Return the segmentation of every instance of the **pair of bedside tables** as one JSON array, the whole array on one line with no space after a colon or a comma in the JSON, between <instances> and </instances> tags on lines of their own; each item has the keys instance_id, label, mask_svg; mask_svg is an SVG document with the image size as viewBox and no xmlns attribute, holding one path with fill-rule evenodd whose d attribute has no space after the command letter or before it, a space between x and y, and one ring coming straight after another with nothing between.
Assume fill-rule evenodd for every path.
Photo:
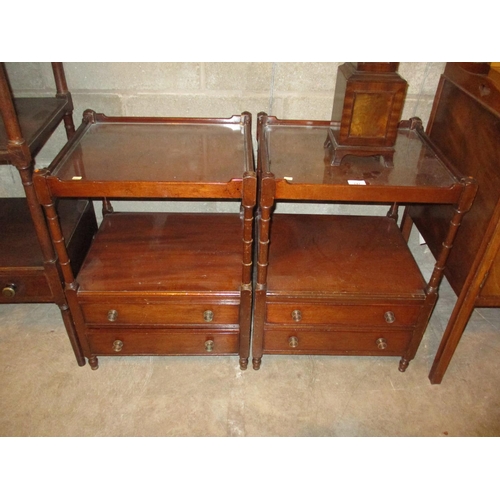
<instances>
[{"instance_id":1,"label":"pair of bedside tables","mask_svg":"<svg viewBox=\"0 0 500 500\"><path fill-rule=\"evenodd\" d=\"M98 367L98 356L156 355L238 355L241 369L246 369L251 354L254 370L260 367L262 357L271 354L376 355L401 357L399 368L403 372L416 353L436 301L443 270L461 220L474 199L476 184L470 179L458 179L435 152L418 119L400 122L392 166L385 166L378 157L345 156L339 166L332 165L332 147L324 145L335 122L282 120L260 113L257 120L258 155L255 169L250 113L226 119L154 118L110 117L87 110L80 127L48 168L34 172L34 181L38 199L43 206L60 266L81 352L94 370ZM398 226L398 205L441 204L453 207L447 229L430 281L425 281L407 245L411 222L405 214ZM103 199L103 220L79 272L73 271L56 209L57 200L68 198ZM114 213L111 199L240 200L241 213ZM390 207L386 217L372 216L274 214L275 203L292 202L382 204Z\"/></svg>"}]
</instances>

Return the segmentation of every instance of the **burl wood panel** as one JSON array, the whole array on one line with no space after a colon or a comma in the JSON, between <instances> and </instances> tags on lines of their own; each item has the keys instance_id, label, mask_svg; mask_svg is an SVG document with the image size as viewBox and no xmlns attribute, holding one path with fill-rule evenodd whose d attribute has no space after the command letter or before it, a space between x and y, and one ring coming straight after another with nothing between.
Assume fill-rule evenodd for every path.
<instances>
[{"instance_id":1,"label":"burl wood panel","mask_svg":"<svg viewBox=\"0 0 500 500\"><path fill-rule=\"evenodd\" d=\"M398 123L400 120L408 83L400 77L395 71L397 64L390 66L385 63L380 63L378 67L374 65L370 66L365 63L345 63L339 67L337 77L332 114L332 122L340 122L340 129L337 136L338 144L345 146L379 146L384 147L393 146L396 139Z\"/></svg>"}]
</instances>

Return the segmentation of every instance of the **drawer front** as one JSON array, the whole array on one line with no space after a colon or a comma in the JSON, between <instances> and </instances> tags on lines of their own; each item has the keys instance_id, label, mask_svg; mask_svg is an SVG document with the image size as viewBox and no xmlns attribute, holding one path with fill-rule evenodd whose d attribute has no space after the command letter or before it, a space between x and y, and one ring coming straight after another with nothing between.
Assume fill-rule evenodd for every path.
<instances>
[{"instance_id":1,"label":"drawer front","mask_svg":"<svg viewBox=\"0 0 500 500\"><path fill-rule=\"evenodd\" d=\"M50 288L44 273L44 271L30 273L18 274L0 273L0 284L1 290L0 299L0 303L44 302L50 302L53 300Z\"/></svg>"},{"instance_id":2,"label":"drawer front","mask_svg":"<svg viewBox=\"0 0 500 500\"><path fill-rule=\"evenodd\" d=\"M299 326L306 325L324 324L369 327L389 327L393 328L413 326L416 322L421 308L421 304L411 305L391 304L371 305L347 305L307 303L271 303L267 305L267 323Z\"/></svg>"},{"instance_id":3,"label":"drawer front","mask_svg":"<svg viewBox=\"0 0 500 500\"><path fill-rule=\"evenodd\" d=\"M412 331L399 330L388 332L366 332L360 331L356 332L340 331L306 331L295 329L297 330L266 330L264 336L264 352L271 354L322 354L345 355L403 355L406 351L412 336Z\"/></svg>"},{"instance_id":4,"label":"drawer front","mask_svg":"<svg viewBox=\"0 0 500 500\"><path fill-rule=\"evenodd\" d=\"M219 330L215 332L207 332L206 330L190 331L173 330L169 331L161 330L136 330L132 329L120 330L114 329L98 330L88 329L87 336L92 354L100 355L117 355L121 356L130 355L212 355L237 354L239 346L239 334L237 330Z\"/></svg>"},{"instance_id":5,"label":"drawer front","mask_svg":"<svg viewBox=\"0 0 500 500\"><path fill-rule=\"evenodd\" d=\"M208 326L225 324L230 325L237 325L239 318L239 304L198 303L190 301L180 302L144 303L140 304L134 303L113 302L101 303L83 303L82 308L85 320L89 324L114 326L115 325L183 325L203 325Z\"/></svg>"}]
</instances>

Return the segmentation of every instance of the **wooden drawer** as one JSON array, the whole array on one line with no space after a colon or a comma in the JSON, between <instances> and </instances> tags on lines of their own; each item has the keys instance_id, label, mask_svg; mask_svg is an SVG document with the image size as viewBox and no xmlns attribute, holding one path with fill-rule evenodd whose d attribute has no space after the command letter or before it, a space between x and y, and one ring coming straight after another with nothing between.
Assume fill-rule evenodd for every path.
<instances>
[{"instance_id":1,"label":"wooden drawer","mask_svg":"<svg viewBox=\"0 0 500 500\"><path fill-rule=\"evenodd\" d=\"M412 326L416 323L422 304L418 303L409 305L393 304L368 305L358 304L348 305L342 304L296 303L276 303L270 302L267 306L267 322L269 323L299 326L311 324L321 324L342 325L366 327L388 327L395 328Z\"/></svg>"},{"instance_id":2,"label":"wooden drawer","mask_svg":"<svg viewBox=\"0 0 500 500\"><path fill-rule=\"evenodd\" d=\"M159 326L172 325L204 325L208 327L218 325L239 325L239 306L237 302L220 304L216 302L204 301L200 302L195 299L187 299L185 300L156 302L152 301L134 302L109 301L102 303L89 303L85 302L81 304L86 323L92 325L105 325L109 326L130 325L155 325Z\"/></svg>"},{"instance_id":3,"label":"wooden drawer","mask_svg":"<svg viewBox=\"0 0 500 500\"><path fill-rule=\"evenodd\" d=\"M347 331L295 330L266 330L264 336L264 353L275 354L320 354L343 355L404 355L412 336L412 332L408 330L385 331L363 331L351 332Z\"/></svg>"},{"instance_id":4,"label":"wooden drawer","mask_svg":"<svg viewBox=\"0 0 500 500\"><path fill-rule=\"evenodd\" d=\"M206 355L237 354L239 346L239 330L218 330L213 332L205 330L194 330L184 331L180 330L138 329L100 329L88 329L87 335L92 353L98 355Z\"/></svg>"},{"instance_id":5,"label":"wooden drawer","mask_svg":"<svg viewBox=\"0 0 500 500\"><path fill-rule=\"evenodd\" d=\"M50 302L53 300L51 291L45 275L44 270L21 273L0 272L0 303L40 302Z\"/></svg>"}]
</instances>

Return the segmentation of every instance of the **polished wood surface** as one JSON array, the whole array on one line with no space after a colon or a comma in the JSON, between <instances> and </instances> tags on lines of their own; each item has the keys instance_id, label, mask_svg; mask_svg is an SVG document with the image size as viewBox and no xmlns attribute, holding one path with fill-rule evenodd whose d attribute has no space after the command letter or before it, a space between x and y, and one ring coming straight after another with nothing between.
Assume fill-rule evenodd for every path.
<instances>
[{"instance_id":1,"label":"polished wood surface","mask_svg":"<svg viewBox=\"0 0 500 500\"><path fill-rule=\"evenodd\" d=\"M411 339L412 330L416 325L426 299L425 282L394 219L389 217L274 214L270 236L269 265L267 287L266 323L264 331L263 353L341 354L404 355ZM298 345L289 345L289 339L294 336L298 339ZM377 340L384 338L385 348L378 347Z\"/></svg>"},{"instance_id":2,"label":"polished wood surface","mask_svg":"<svg viewBox=\"0 0 500 500\"><path fill-rule=\"evenodd\" d=\"M100 295L97 299L91 296L86 297L80 296L84 318L89 325L110 326L110 311L116 311L113 316L112 323L116 326L129 326L154 325L158 326L187 324L211 326L219 324L232 325L239 325L239 299L236 295L232 301L225 297L209 296L182 296L184 297L134 295L130 297L117 299L109 296ZM211 313L209 317L205 314L208 310Z\"/></svg>"},{"instance_id":3,"label":"polished wood surface","mask_svg":"<svg viewBox=\"0 0 500 500\"><path fill-rule=\"evenodd\" d=\"M253 213L256 203L257 182L254 165L251 132L251 115L247 113L227 119L147 118L107 117L87 110L82 124L48 169L35 172L35 184L39 198L45 209L53 242L60 261L68 300L84 355L93 370L98 368L97 355L191 355L238 354L241 369L246 369L249 359L252 298ZM60 196L104 197L103 221L79 274L72 272L68 250L62 237L62 229L53 204L54 198ZM240 213L114 213L109 197L135 199L232 199L241 201Z\"/></svg>"},{"instance_id":4,"label":"polished wood surface","mask_svg":"<svg viewBox=\"0 0 500 500\"><path fill-rule=\"evenodd\" d=\"M319 298L335 297L347 299L351 296L372 299L376 296L413 299L423 299L425 282L394 220L388 217L319 215L296 214L292 215L274 214L271 228L267 290L268 295L292 293L302 295L313 294Z\"/></svg>"},{"instance_id":5,"label":"polished wood surface","mask_svg":"<svg viewBox=\"0 0 500 500\"><path fill-rule=\"evenodd\" d=\"M259 145L258 172L260 185L253 341L253 368L259 370L263 354L400 355L399 370L404 372L416 353L437 299L444 268L463 216L470 209L477 187L472 179L456 177L433 149L417 118L400 124L393 167L384 167L377 158L346 156L338 167L330 164L331 148L323 148L327 130L336 124L308 121L282 121L262 113L259 117L257 136ZM429 280L425 281L405 242L408 226L407 219L397 226L398 204L417 201L452 205L436 264ZM369 216L274 214L275 203L289 200L391 204L387 217Z\"/></svg>"},{"instance_id":6,"label":"polished wood surface","mask_svg":"<svg viewBox=\"0 0 500 500\"><path fill-rule=\"evenodd\" d=\"M2 237L0 241L0 290L9 285L13 285L16 294L12 296L0 295L0 303L50 302L54 302L54 294L47 278L43 255L36 235L33 222L25 198L1 198L0 203L0 226L2 230ZM60 200L58 206L64 237L67 243L73 271L78 272L91 240L97 229L92 205L86 200L69 200ZM61 278L58 273L56 277L59 288L62 290Z\"/></svg>"},{"instance_id":7,"label":"polished wood surface","mask_svg":"<svg viewBox=\"0 0 500 500\"><path fill-rule=\"evenodd\" d=\"M441 81L438 91L437 104L428 128L429 135L442 154L459 173L474 177L480 186L472 209L465 219L447 264L446 275L455 292L459 294L476 257L496 206L499 200L500 172L498 165L500 165L500 141L499 114L487 110L480 100L472 98L469 93L445 76ZM437 251L439 247L439 241L446 228L444 222L448 213L441 207L419 207L411 210L412 217L432 250ZM499 288L493 295L500 293ZM478 125L471 127L471 122Z\"/></svg>"},{"instance_id":8,"label":"polished wood surface","mask_svg":"<svg viewBox=\"0 0 500 500\"><path fill-rule=\"evenodd\" d=\"M480 186L473 206L463 221L446 266L446 277L457 294L458 299L443 337L430 373L431 383L441 382L468 321L475 307L500 307L500 257L498 253L500 246L500 89L495 82L488 77L489 65L482 63L448 63L440 81L427 130L430 140L443 159L460 175L474 176ZM439 242L445 230L444 221L449 214L445 209L432 206L417 206L409 208L409 214L435 255L439 250Z\"/></svg>"},{"instance_id":9,"label":"polished wood surface","mask_svg":"<svg viewBox=\"0 0 500 500\"><path fill-rule=\"evenodd\" d=\"M408 83L396 72L399 63L355 63L349 62L341 65L338 69L332 113L332 123L340 123L339 127L330 128L326 144L332 149L331 165L339 166L344 156L352 154L358 156L380 156L386 166L392 166L394 150L393 146L396 140Z\"/></svg>"},{"instance_id":10,"label":"polished wood surface","mask_svg":"<svg viewBox=\"0 0 500 500\"><path fill-rule=\"evenodd\" d=\"M25 139L29 147L32 156L35 156L61 121L68 105L68 101L63 98L56 98L45 97L41 98L15 98L14 104L21 130L22 135ZM4 126L0 122L0 162L5 164L10 163L9 154L7 147L7 134Z\"/></svg>"},{"instance_id":11,"label":"polished wood surface","mask_svg":"<svg viewBox=\"0 0 500 500\"><path fill-rule=\"evenodd\" d=\"M394 330L389 333L385 331L378 331L373 328L368 331L356 331L352 329L342 331L327 329L317 325L313 330L301 329L267 329L264 339L264 350L265 354L308 355L335 355L372 356L398 356L406 351L413 335L411 331ZM379 348L382 338L385 345L384 349Z\"/></svg>"},{"instance_id":12,"label":"polished wood surface","mask_svg":"<svg viewBox=\"0 0 500 500\"><path fill-rule=\"evenodd\" d=\"M226 119L138 118L108 117L88 111L74 138L63 150L50 167L48 179L52 192L59 196L77 196L154 197L220 198L225 199L242 198L242 178L252 160L250 129L245 125L246 115Z\"/></svg>"},{"instance_id":13,"label":"polished wood surface","mask_svg":"<svg viewBox=\"0 0 500 500\"><path fill-rule=\"evenodd\" d=\"M0 198L0 226L2 230L2 238L0 238L0 268L24 268L31 267L43 269L43 256L36 235L26 200L22 198ZM58 202L57 209L61 219L63 234L70 248L74 248L76 252L72 252L72 263L79 259L77 252L81 252L85 255L86 250L77 242L81 237L90 238L86 231L93 229L93 223L91 215L92 211L87 200L75 200L65 199Z\"/></svg>"},{"instance_id":14,"label":"polished wood surface","mask_svg":"<svg viewBox=\"0 0 500 500\"><path fill-rule=\"evenodd\" d=\"M267 148L266 157L272 159L271 169L276 179L276 196L282 199L309 199L347 201L359 200L387 202L387 203L419 200L423 197L429 202L446 200L451 202L456 199L459 188L454 177L427 143L422 141L417 122L403 122L399 129L394 158L394 167L385 167L377 157L360 158L352 155L345 157L340 167L330 166L330 152L323 147L331 122L311 121L303 122L283 121L268 117L262 131L268 141L261 147ZM364 183L362 185L352 185L352 181Z\"/></svg>"},{"instance_id":15,"label":"polished wood surface","mask_svg":"<svg viewBox=\"0 0 500 500\"><path fill-rule=\"evenodd\" d=\"M78 277L79 295L94 293L110 293L121 295L169 292L180 294L184 293L225 294L238 297L241 280L241 236L241 222L239 214L222 214L132 213L115 213L105 217Z\"/></svg>"},{"instance_id":16,"label":"polished wood surface","mask_svg":"<svg viewBox=\"0 0 500 500\"><path fill-rule=\"evenodd\" d=\"M338 137L340 145L363 146L379 146L386 147L394 145L397 135L397 126L400 120L408 83L397 74L398 63L345 63L339 67L332 113L332 122L341 122Z\"/></svg>"},{"instance_id":17,"label":"polished wood surface","mask_svg":"<svg viewBox=\"0 0 500 500\"><path fill-rule=\"evenodd\" d=\"M221 330L213 331L190 329L188 333L184 330L149 330L145 328L139 329L115 330L106 329L89 330L88 335L90 350L97 355L116 356L135 355L233 355L238 354L240 343L240 336L237 331L225 331ZM117 341L121 341L123 345L118 352L115 347ZM207 350L207 342L211 342L211 350Z\"/></svg>"}]
</instances>

